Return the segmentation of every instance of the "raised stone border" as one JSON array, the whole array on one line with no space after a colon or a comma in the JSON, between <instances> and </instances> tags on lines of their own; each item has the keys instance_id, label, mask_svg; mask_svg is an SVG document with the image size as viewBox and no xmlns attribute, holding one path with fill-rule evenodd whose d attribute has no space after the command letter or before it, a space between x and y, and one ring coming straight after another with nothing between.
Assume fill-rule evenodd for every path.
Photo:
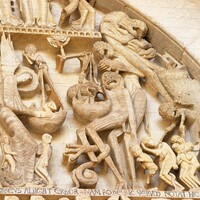
<instances>
[{"instance_id":1,"label":"raised stone border","mask_svg":"<svg viewBox=\"0 0 200 200\"><path fill-rule=\"evenodd\" d=\"M79 31L63 30L49 29L45 29L29 27L20 27L4 26L0 26L0 32L10 33L14 33L31 34L49 35L66 35L70 37L94 38L102 39L101 38L101 33L96 31L97 32Z\"/></svg>"},{"instance_id":2,"label":"raised stone border","mask_svg":"<svg viewBox=\"0 0 200 200\"><path fill-rule=\"evenodd\" d=\"M144 199L161 198L165 198L186 199L190 198L195 199L200 199L200 192L191 191L187 192L175 191L166 191L146 190L142 190L140 189L136 190L126 189L128 190L117 189L113 190L107 189L77 189L73 188L69 189L49 188L0 188L0 200L3 195L8 196L6 195L18 196L20 199L20 196L24 196L28 197L32 195L40 195L45 196L46 200L50 200L52 196L56 197L53 199L64 197L64 196L69 198L82 194L86 194L92 197L98 197L98 199L106 199L110 197L111 196L126 196L132 199Z\"/></svg>"}]
</instances>

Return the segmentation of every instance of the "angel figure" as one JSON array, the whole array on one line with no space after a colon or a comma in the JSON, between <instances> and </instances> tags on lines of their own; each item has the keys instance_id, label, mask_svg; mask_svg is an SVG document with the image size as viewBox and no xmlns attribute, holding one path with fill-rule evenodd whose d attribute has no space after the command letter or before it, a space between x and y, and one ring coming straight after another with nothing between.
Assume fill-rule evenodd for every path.
<instances>
[{"instance_id":1,"label":"angel figure","mask_svg":"<svg viewBox=\"0 0 200 200\"><path fill-rule=\"evenodd\" d=\"M1 141L1 145L3 157L3 160L1 166L3 168L7 162L9 164L11 168L11 172L14 173L16 169L16 162L14 156L18 155L15 153L17 152L13 152L11 148L9 136L5 135L6 136L2 136Z\"/></svg>"},{"instance_id":2,"label":"angel figure","mask_svg":"<svg viewBox=\"0 0 200 200\"><path fill-rule=\"evenodd\" d=\"M43 179L47 181L47 187L54 187L55 185L54 181L53 181L48 172L48 168L47 170L49 163L50 158L51 160L52 154L52 148L51 144L52 140L52 136L46 133L42 135L42 144L41 142L38 146L38 150L37 155L39 155L39 158L36 163L35 167L35 171L38 176Z\"/></svg>"}]
</instances>

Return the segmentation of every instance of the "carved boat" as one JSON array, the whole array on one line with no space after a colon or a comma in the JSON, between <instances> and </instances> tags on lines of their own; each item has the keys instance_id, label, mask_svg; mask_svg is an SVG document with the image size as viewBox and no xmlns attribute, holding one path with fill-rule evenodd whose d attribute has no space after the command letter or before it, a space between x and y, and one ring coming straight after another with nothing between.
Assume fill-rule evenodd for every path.
<instances>
[{"instance_id":1,"label":"carved boat","mask_svg":"<svg viewBox=\"0 0 200 200\"><path fill-rule=\"evenodd\" d=\"M45 83L49 86L50 90L48 95L51 100L55 103L57 107L57 111L51 113L45 114L45 110L34 108L30 108L24 105L18 90L17 81L17 76L15 73L20 66L20 61L16 58L11 40L3 35L2 37L1 44L2 48L1 49L1 66L4 82L2 90L3 96L3 100L4 104L8 107L17 115L21 116L25 116L25 122L30 126L38 133L46 133L44 132L52 133L56 131L60 128L64 121L66 117L66 113L60 100L54 88L51 80L48 74L44 74L44 79ZM35 113L40 112L44 113L43 115L39 116Z\"/></svg>"}]
</instances>

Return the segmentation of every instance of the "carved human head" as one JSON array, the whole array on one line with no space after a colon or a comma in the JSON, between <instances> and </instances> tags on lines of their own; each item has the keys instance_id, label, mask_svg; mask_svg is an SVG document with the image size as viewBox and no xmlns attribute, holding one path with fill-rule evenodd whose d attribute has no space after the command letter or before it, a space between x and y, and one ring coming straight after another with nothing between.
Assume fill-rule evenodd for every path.
<instances>
[{"instance_id":1,"label":"carved human head","mask_svg":"<svg viewBox=\"0 0 200 200\"><path fill-rule=\"evenodd\" d=\"M177 152L177 154L181 152L181 149L179 144L175 143L172 145L172 149L173 149L176 154Z\"/></svg>"},{"instance_id":2,"label":"carved human head","mask_svg":"<svg viewBox=\"0 0 200 200\"><path fill-rule=\"evenodd\" d=\"M130 149L132 153L132 154L134 157L138 157L139 155L143 153L141 148L138 146L132 146L134 147L130 147L132 148Z\"/></svg>"},{"instance_id":3,"label":"carved human head","mask_svg":"<svg viewBox=\"0 0 200 200\"><path fill-rule=\"evenodd\" d=\"M45 143L50 144L52 140L52 136L46 133L42 135L42 141Z\"/></svg>"},{"instance_id":4,"label":"carved human head","mask_svg":"<svg viewBox=\"0 0 200 200\"><path fill-rule=\"evenodd\" d=\"M167 103L162 103L159 107L159 113L161 117L165 118L165 117L169 119L173 119L176 118L176 108L175 108L173 103L169 102Z\"/></svg>"},{"instance_id":5,"label":"carved human head","mask_svg":"<svg viewBox=\"0 0 200 200\"><path fill-rule=\"evenodd\" d=\"M85 194L79 194L81 195L77 195L75 198L75 200L91 200L91 197L89 195Z\"/></svg>"},{"instance_id":6,"label":"carved human head","mask_svg":"<svg viewBox=\"0 0 200 200\"><path fill-rule=\"evenodd\" d=\"M109 90L119 87L123 88L124 86L124 82L122 77L119 73L115 72L111 72L107 71L109 72L104 72L102 76L102 83L105 88Z\"/></svg>"},{"instance_id":7,"label":"carved human head","mask_svg":"<svg viewBox=\"0 0 200 200\"><path fill-rule=\"evenodd\" d=\"M152 137L146 136L148 137L144 137L141 142L142 143L146 146L151 148L155 148L157 146Z\"/></svg>"},{"instance_id":8,"label":"carved human head","mask_svg":"<svg viewBox=\"0 0 200 200\"><path fill-rule=\"evenodd\" d=\"M181 144L185 143L184 139L181 137L177 135L173 135L175 136L172 136L171 141L172 144L178 143L176 144Z\"/></svg>"},{"instance_id":9,"label":"carved human head","mask_svg":"<svg viewBox=\"0 0 200 200\"><path fill-rule=\"evenodd\" d=\"M28 44L25 48L24 52L26 55L33 56L37 53L37 49L35 45L33 44Z\"/></svg>"},{"instance_id":10,"label":"carved human head","mask_svg":"<svg viewBox=\"0 0 200 200\"><path fill-rule=\"evenodd\" d=\"M114 55L114 51L112 47L109 43L102 41L98 41L94 43L93 48L94 53L95 57L100 57L101 59L104 58L109 58L113 56Z\"/></svg>"},{"instance_id":11,"label":"carved human head","mask_svg":"<svg viewBox=\"0 0 200 200\"><path fill-rule=\"evenodd\" d=\"M81 96L94 97L95 97L98 91L98 88L96 84L91 82L87 82L89 83L80 84L80 90Z\"/></svg>"}]
</instances>

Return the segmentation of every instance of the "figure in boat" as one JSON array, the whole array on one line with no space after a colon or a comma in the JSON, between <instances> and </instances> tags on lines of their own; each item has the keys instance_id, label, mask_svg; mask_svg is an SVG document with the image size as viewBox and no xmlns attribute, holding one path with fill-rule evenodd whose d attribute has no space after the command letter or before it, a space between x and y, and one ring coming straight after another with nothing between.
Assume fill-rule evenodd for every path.
<instances>
[{"instance_id":1,"label":"figure in boat","mask_svg":"<svg viewBox=\"0 0 200 200\"><path fill-rule=\"evenodd\" d=\"M33 45L28 45L25 49L24 56L30 64L33 69L27 67L23 67L19 60L15 57L14 48L10 36L7 37L3 34L1 42L1 67L3 79L3 101L7 107L8 107L16 114L21 116L25 116L28 123L32 129L39 133L44 133L46 132L51 133L55 132L60 128L64 121L66 116L66 112L54 88L51 80L48 73L48 68L47 64L43 59L40 54L37 53L37 48ZM37 108L33 106L29 107L24 104L21 97L24 95L28 96L35 95L36 91L37 93L40 85L42 98L41 107Z\"/></svg>"}]
</instances>

